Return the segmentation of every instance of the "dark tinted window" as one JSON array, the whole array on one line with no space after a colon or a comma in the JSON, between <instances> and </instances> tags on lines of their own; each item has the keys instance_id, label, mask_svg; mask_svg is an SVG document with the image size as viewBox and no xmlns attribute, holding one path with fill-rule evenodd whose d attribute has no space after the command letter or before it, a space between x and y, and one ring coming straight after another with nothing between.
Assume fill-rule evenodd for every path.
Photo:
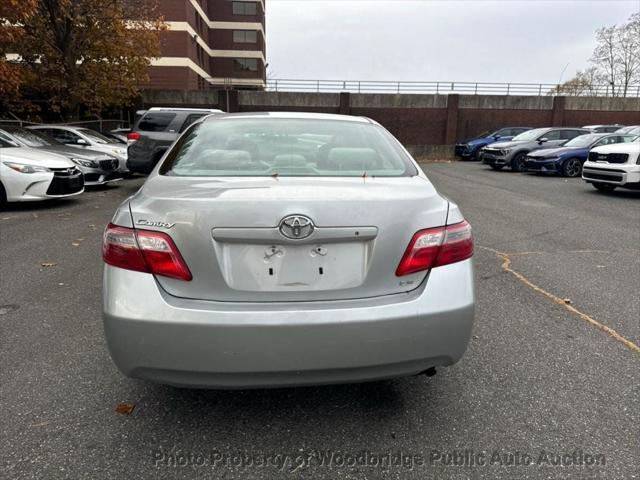
<instances>
[{"instance_id":1,"label":"dark tinted window","mask_svg":"<svg viewBox=\"0 0 640 480\"><path fill-rule=\"evenodd\" d=\"M256 11L257 11L255 2L247 2L236 1L232 2L233 14L236 15L256 15Z\"/></svg>"},{"instance_id":2,"label":"dark tinted window","mask_svg":"<svg viewBox=\"0 0 640 480\"><path fill-rule=\"evenodd\" d=\"M234 71L257 71L257 59L253 58L235 58L234 61Z\"/></svg>"},{"instance_id":3,"label":"dark tinted window","mask_svg":"<svg viewBox=\"0 0 640 480\"><path fill-rule=\"evenodd\" d=\"M582 135L588 132L585 132L574 130L561 130L560 133L560 139L569 140L581 135Z\"/></svg>"},{"instance_id":4,"label":"dark tinted window","mask_svg":"<svg viewBox=\"0 0 640 480\"><path fill-rule=\"evenodd\" d=\"M550 131L546 133L541 138L545 138L550 141L553 141L562 139L560 130L556 130L554 131Z\"/></svg>"},{"instance_id":5,"label":"dark tinted window","mask_svg":"<svg viewBox=\"0 0 640 480\"><path fill-rule=\"evenodd\" d=\"M144 131L160 132L165 131L176 115L176 113L164 112L147 112L138 124L138 129Z\"/></svg>"},{"instance_id":6,"label":"dark tinted window","mask_svg":"<svg viewBox=\"0 0 640 480\"><path fill-rule=\"evenodd\" d=\"M186 117L179 131L181 133L192 124L197 120L201 118L207 114L191 114Z\"/></svg>"}]
</instances>

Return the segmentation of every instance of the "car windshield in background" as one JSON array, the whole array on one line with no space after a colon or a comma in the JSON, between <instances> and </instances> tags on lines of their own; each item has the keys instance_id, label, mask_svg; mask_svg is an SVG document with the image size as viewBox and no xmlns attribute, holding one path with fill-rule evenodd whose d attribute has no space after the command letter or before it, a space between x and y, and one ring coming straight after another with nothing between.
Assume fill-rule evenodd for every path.
<instances>
[{"instance_id":1,"label":"car windshield in background","mask_svg":"<svg viewBox=\"0 0 640 480\"><path fill-rule=\"evenodd\" d=\"M33 130L29 130L22 128L14 128L16 127L4 129L7 133L14 136L21 143L29 147L43 147L55 145L60 145L60 143L42 133Z\"/></svg>"},{"instance_id":2,"label":"car windshield in background","mask_svg":"<svg viewBox=\"0 0 640 480\"><path fill-rule=\"evenodd\" d=\"M82 128L78 129L78 131L90 139L90 140L100 144L117 143L117 142L93 130Z\"/></svg>"},{"instance_id":3,"label":"car windshield in background","mask_svg":"<svg viewBox=\"0 0 640 480\"><path fill-rule=\"evenodd\" d=\"M534 129L525 132L518 135L513 138L513 141L531 141L536 139L548 129Z\"/></svg>"},{"instance_id":4,"label":"car windshield in background","mask_svg":"<svg viewBox=\"0 0 640 480\"><path fill-rule=\"evenodd\" d=\"M178 142L168 156L159 173L166 175L187 176L360 176L414 176L417 171L404 151L388 132L378 125L362 122L304 119L283 119L229 118L203 122L192 127Z\"/></svg>"},{"instance_id":5,"label":"car windshield in background","mask_svg":"<svg viewBox=\"0 0 640 480\"><path fill-rule=\"evenodd\" d=\"M562 146L567 147L578 147L582 148L590 146L594 142L598 139L603 137L600 135L591 135L587 134L578 136L567 142Z\"/></svg>"}]
</instances>

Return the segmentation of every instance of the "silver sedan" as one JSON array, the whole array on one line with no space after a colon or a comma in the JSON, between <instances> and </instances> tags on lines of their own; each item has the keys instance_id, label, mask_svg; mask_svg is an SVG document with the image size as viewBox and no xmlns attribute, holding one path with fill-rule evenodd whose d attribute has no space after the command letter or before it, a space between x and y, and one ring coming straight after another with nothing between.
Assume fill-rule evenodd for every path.
<instances>
[{"instance_id":1,"label":"silver sedan","mask_svg":"<svg viewBox=\"0 0 640 480\"><path fill-rule=\"evenodd\" d=\"M410 155L389 132L372 120L347 116L293 113L255 113L212 116L193 124L166 153L140 190L119 208L104 233L104 325L110 354L118 368L128 376L174 385L211 388L242 388L356 382L435 372L433 368L458 362L467 347L474 316L473 245L471 229L456 205L439 194Z\"/></svg>"}]
</instances>

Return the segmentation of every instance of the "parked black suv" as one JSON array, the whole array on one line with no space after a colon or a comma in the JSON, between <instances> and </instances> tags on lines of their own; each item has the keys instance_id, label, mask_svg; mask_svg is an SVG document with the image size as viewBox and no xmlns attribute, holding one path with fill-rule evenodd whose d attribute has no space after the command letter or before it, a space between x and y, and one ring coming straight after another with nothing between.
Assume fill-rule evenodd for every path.
<instances>
[{"instance_id":1,"label":"parked black suv","mask_svg":"<svg viewBox=\"0 0 640 480\"><path fill-rule=\"evenodd\" d=\"M220 110L214 109L164 108L153 107L149 109L136 122L132 130L127 136L129 144L128 151L127 167L132 172L149 174L161 158L167 149L187 127L200 118L207 115L224 113Z\"/></svg>"}]
</instances>

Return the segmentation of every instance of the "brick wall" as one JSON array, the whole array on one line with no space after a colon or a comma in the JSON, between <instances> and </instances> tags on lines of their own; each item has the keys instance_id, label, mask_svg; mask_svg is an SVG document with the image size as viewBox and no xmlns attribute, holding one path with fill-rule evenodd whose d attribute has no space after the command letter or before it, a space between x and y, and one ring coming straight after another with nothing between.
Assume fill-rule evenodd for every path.
<instances>
[{"instance_id":1,"label":"brick wall","mask_svg":"<svg viewBox=\"0 0 640 480\"><path fill-rule=\"evenodd\" d=\"M404 145L414 150L420 150L423 146L447 145L506 126L544 127L549 126L581 126L591 124L640 124L640 98L607 98L532 96L383 94L317 93L291 92L238 91L218 91L218 108L231 111L305 111L327 113L339 113L370 117L380 123L393 133Z\"/></svg>"}]
</instances>

